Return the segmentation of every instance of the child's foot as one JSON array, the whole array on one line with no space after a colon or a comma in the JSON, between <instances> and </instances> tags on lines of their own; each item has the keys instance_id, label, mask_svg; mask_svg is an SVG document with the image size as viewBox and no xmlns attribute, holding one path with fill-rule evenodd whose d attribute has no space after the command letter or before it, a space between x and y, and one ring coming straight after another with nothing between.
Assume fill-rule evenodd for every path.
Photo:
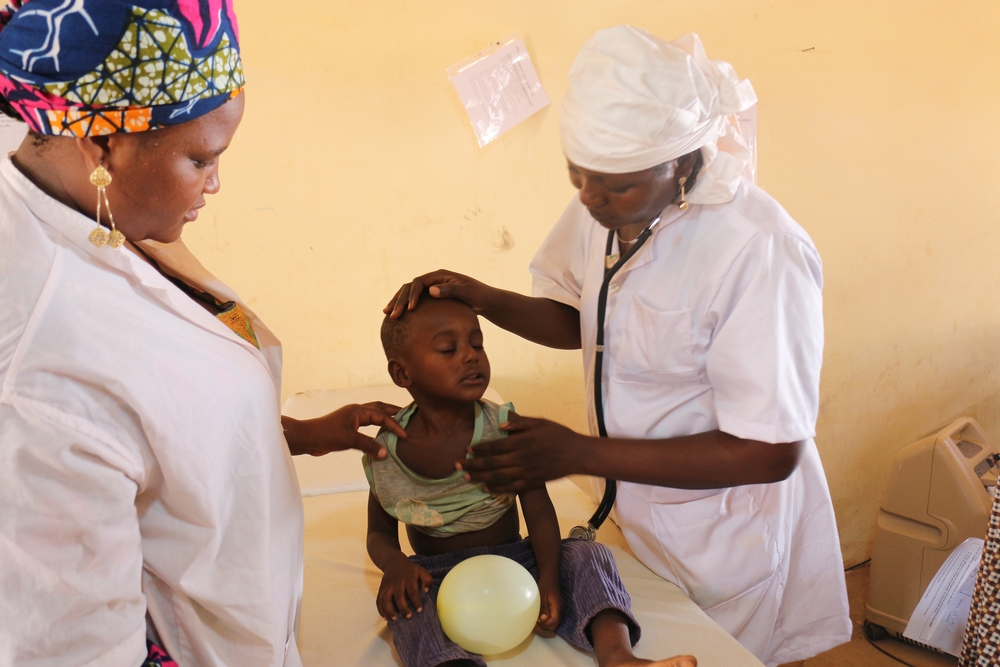
<instances>
[{"instance_id":1,"label":"child's foot","mask_svg":"<svg viewBox=\"0 0 1000 667\"><path fill-rule=\"evenodd\" d=\"M677 656L662 660L650 660L638 658L633 655L629 654L622 655L620 660L610 656L610 661L605 661L600 663L601 667L697 667L697 661L695 657L690 655L682 656Z\"/></svg>"},{"instance_id":2,"label":"child's foot","mask_svg":"<svg viewBox=\"0 0 1000 667\"><path fill-rule=\"evenodd\" d=\"M657 661L638 658L632 653L629 632L629 619L621 612L614 609L607 609L599 613L592 619L589 628L599 667L697 667L696 657L688 655L679 656Z\"/></svg>"}]
</instances>

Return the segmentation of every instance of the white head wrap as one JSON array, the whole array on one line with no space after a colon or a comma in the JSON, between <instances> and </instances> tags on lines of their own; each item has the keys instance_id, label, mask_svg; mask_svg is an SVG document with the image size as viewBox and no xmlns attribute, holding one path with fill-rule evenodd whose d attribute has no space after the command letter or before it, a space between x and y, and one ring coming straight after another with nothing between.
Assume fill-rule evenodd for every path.
<instances>
[{"instance_id":1,"label":"white head wrap","mask_svg":"<svg viewBox=\"0 0 1000 667\"><path fill-rule=\"evenodd\" d=\"M722 61L708 61L699 37L693 33L668 43L645 31L631 26L621 26L597 32L583 47L569 73L570 87L561 106L561 132L564 151L570 163L600 173L626 173L644 170L701 149L704 162L688 201L697 204L725 203L732 200L751 154L731 115L749 108L758 100L749 81L739 79L731 65Z\"/></svg>"}]
</instances>

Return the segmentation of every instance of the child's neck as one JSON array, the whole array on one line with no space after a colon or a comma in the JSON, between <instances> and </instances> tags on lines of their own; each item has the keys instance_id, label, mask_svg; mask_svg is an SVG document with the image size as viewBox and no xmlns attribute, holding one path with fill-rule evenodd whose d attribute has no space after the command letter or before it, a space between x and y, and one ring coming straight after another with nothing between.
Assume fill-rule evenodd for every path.
<instances>
[{"instance_id":1,"label":"child's neck","mask_svg":"<svg viewBox=\"0 0 1000 667\"><path fill-rule=\"evenodd\" d=\"M408 432L414 427L430 436L448 436L468 431L475 418L475 401L471 402L437 401L425 397L415 398L417 409L416 413L407 426Z\"/></svg>"}]
</instances>

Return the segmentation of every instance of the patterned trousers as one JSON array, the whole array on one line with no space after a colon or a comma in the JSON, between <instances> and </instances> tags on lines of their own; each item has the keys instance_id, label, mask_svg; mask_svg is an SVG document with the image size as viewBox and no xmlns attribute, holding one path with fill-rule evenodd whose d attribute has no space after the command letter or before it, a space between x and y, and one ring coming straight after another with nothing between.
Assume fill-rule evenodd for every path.
<instances>
[{"instance_id":1,"label":"patterned trousers","mask_svg":"<svg viewBox=\"0 0 1000 667\"><path fill-rule=\"evenodd\" d=\"M966 634L959 662L959 667L1000 667L1000 484L994 497L985 543L976 581Z\"/></svg>"}]
</instances>

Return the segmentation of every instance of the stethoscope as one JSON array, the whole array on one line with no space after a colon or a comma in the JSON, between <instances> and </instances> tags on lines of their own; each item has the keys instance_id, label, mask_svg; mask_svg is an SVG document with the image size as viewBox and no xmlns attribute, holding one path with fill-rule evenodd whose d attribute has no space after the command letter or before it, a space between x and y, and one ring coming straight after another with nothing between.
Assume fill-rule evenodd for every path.
<instances>
[{"instance_id":1,"label":"stethoscope","mask_svg":"<svg viewBox=\"0 0 1000 667\"><path fill-rule=\"evenodd\" d=\"M662 216L662 211L639 235L630 249L616 257L612 251L616 230L609 230L605 256L605 270L604 277L598 297L594 374L594 409L600 437L607 438L607 433L604 419L602 381L605 332L605 321L607 302L610 283L616 274L631 258L649 238ZM596 532L608 517L615 503L617 491L617 480L607 477L603 497L598 507L585 526L579 525L571 528L569 537L592 541L596 540Z\"/></svg>"}]
</instances>

